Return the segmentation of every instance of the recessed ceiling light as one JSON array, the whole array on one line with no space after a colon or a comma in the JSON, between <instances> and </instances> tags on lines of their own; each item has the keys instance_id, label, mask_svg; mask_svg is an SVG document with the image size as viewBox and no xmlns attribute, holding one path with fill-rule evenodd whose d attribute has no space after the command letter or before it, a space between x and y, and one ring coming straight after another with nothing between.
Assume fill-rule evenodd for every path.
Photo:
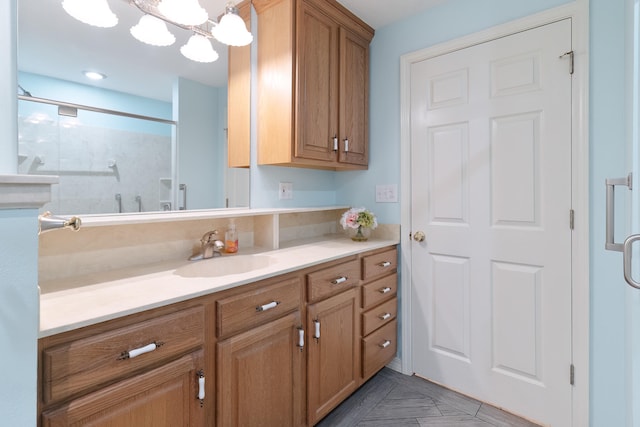
<instances>
[{"instance_id":1,"label":"recessed ceiling light","mask_svg":"<svg viewBox=\"0 0 640 427\"><path fill-rule=\"evenodd\" d=\"M88 78L92 80L100 80L105 79L108 77L107 76L101 73L94 71L83 71L83 74Z\"/></svg>"}]
</instances>

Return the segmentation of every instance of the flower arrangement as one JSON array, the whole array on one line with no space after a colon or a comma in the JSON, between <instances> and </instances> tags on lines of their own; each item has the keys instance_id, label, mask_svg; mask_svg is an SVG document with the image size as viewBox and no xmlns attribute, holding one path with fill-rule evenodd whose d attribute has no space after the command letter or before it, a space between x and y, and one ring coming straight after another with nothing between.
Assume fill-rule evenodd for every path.
<instances>
[{"instance_id":1,"label":"flower arrangement","mask_svg":"<svg viewBox=\"0 0 640 427\"><path fill-rule=\"evenodd\" d=\"M340 221L341 226L346 230L353 230L354 232L351 238L355 241L365 241L368 239L369 231L377 227L377 220L375 215L371 212L363 207L359 208L352 208L342 214Z\"/></svg>"}]
</instances>

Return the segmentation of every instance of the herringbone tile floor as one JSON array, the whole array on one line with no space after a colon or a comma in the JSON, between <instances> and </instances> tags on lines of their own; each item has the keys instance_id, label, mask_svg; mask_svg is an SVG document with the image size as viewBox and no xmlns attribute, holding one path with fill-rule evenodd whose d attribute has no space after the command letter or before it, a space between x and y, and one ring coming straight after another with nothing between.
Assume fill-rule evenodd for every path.
<instances>
[{"instance_id":1,"label":"herringbone tile floor","mask_svg":"<svg viewBox=\"0 0 640 427\"><path fill-rule=\"evenodd\" d=\"M317 427L421 427L426 426L449 427L532 427L537 425L486 404L449 390L430 382L414 376L406 376L386 368L375 376L319 423Z\"/></svg>"}]
</instances>

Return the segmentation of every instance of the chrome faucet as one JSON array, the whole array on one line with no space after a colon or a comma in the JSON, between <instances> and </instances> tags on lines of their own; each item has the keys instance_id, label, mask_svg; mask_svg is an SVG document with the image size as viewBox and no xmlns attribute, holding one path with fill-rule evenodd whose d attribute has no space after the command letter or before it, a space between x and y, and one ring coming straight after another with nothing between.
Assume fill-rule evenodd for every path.
<instances>
[{"instance_id":1,"label":"chrome faucet","mask_svg":"<svg viewBox=\"0 0 640 427\"><path fill-rule=\"evenodd\" d=\"M218 230L213 230L205 233L200 240L201 244L201 253L190 257L189 260L194 261L204 259L208 259L214 257L221 256L221 252L224 247L224 243L220 240L216 238L218 234Z\"/></svg>"}]
</instances>

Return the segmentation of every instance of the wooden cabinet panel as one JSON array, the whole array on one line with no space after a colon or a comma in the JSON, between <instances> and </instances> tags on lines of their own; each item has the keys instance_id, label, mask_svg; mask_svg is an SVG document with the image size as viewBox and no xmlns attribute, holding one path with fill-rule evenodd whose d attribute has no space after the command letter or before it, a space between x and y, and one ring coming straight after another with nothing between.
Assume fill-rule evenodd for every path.
<instances>
[{"instance_id":1,"label":"wooden cabinet panel","mask_svg":"<svg viewBox=\"0 0 640 427\"><path fill-rule=\"evenodd\" d=\"M339 157L340 162L366 166L368 162L368 113L369 103L368 99L369 85L369 41L361 38L354 33L344 28L340 28L340 76L339 80L340 92L339 122L340 126L339 135L341 139Z\"/></svg>"},{"instance_id":2,"label":"wooden cabinet panel","mask_svg":"<svg viewBox=\"0 0 640 427\"><path fill-rule=\"evenodd\" d=\"M362 304L363 308L372 307L380 302L396 295L397 289L397 280L398 282L397 274L394 274L387 276L362 286Z\"/></svg>"},{"instance_id":3,"label":"wooden cabinet panel","mask_svg":"<svg viewBox=\"0 0 640 427\"><path fill-rule=\"evenodd\" d=\"M244 293L221 299L217 301L217 329L219 337L227 336L245 329L263 324L294 310L298 310L301 302L301 296L300 279L294 277Z\"/></svg>"},{"instance_id":4,"label":"wooden cabinet panel","mask_svg":"<svg viewBox=\"0 0 640 427\"><path fill-rule=\"evenodd\" d=\"M363 264L362 279L367 280L393 272L397 269L397 249L395 248L392 250L386 251L363 257Z\"/></svg>"},{"instance_id":5,"label":"wooden cabinet panel","mask_svg":"<svg viewBox=\"0 0 640 427\"><path fill-rule=\"evenodd\" d=\"M185 353L204 345L204 307L197 306L135 324L44 349L42 356L42 365L43 401L60 400L92 387L127 376L143 368ZM126 357L126 352L146 346L152 343L159 345L154 351L131 358Z\"/></svg>"},{"instance_id":6,"label":"wooden cabinet panel","mask_svg":"<svg viewBox=\"0 0 640 427\"><path fill-rule=\"evenodd\" d=\"M251 84L251 60L250 55L251 45L245 46L229 46L228 51L228 122L227 126L228 154L228 167L250 167L250 112L251 98L250 94ZM251 10L249 1L245 0L236 6L248 29L251 29Z\"/></svg>"},{"instance_id":7,"label":"wooden cabinet panel","mask_svg":"<svg viewBox=\"0 0 640 427\"><path fill-rule=\"evenodd\" d=\"M308 362L307 369L308 384L307 397L307 408L309 425L313 425L336 406L357 388L359 376L359 347L357 343L359 337L357 289L352 289L317 303L308 306L307 311ZM315 337L316 329L315 322L319 322L319 338Z\"/></svg>"},{"instance_id":8,"label":"wooden cabinet panel","mask_svg":"<svg viewBox=\"0 0 640 427\"><path fill-rule=\"evenodd\" d=\"M298 329L301 325L299 312L294 312L284 317L218 343L217 375L218 381L217 395L218 399L217 426L228 426L297 427L302 425L303 382L304 354L299 345L299 334Z\"/></svg>"},{"instance_id":9,"label":"wooden cabinet panel","mask_svg":"<svg viewBox=\"0 0 640 427\"><path fill-rule=\"evenodd\" d=\"M317 301L328 296L339 293L347 289L358 285L360 278L360 269L358 260L344 263L314 272L307 275L307 284L308 300L311 302Z\"/></svg>"},{"instance_id":10,"label":"wooden cabinet panel","mask_svg":"<svg viewBox=\"0 0 640 427\"><path fill-rule=\"evenodd\" d=\"M200 350L140 375L122 381L53 409L43 412L42 417L42 427L92 426L96 427L141 426L167 427L174 426L203 426L205 417L204 406L207 396L202 404L198 398L198 389L199 371L204 368L203 351Z\"/></svg>"},{"instance_id":11,"label":"wooden cabinet panel","mask_svg":"<svg viewBox=\"0 0 640 427\"><path fill-rule=\"evenodd\" d=\"M382 326L397 318L397 297L390 300L370 309L362 314L362 335L365 336Z\"/></svg>"},{"instance_id":12,"label":"wooden cabinet panel","mask_svg":"<svg viewBox=\"0 0 640 427\"><path fill-rule=\"evenodd\" d=\"M298 119L299 124L296 128L296 149L295 156L310 159L315 159L333 162L337 161L337 149L334 150L334 137L338 138L338 39L338 25L324 13L302 1L298 3L297 21L298 65L299 86L297 99Z\"/></svg>"},{"instance_id":13,"label":"wooden cabinet panel","mask_svg":"<svg viewBox=\"0 0 640 427\"><path fill-rule=\"evenodd\" d=\"M395 320L382 327L368 336L362 339L362 375L365 380L382 368L393 359L397 351L397 323Z\"/></svg>"}]
</instances>

